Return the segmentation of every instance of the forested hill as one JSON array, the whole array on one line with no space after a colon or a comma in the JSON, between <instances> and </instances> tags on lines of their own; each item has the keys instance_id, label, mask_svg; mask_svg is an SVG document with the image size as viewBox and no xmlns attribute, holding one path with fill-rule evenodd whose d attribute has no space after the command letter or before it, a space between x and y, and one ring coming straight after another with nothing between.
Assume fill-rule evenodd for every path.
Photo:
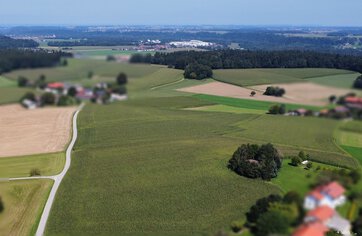
<instances>
[{"instance_id":1,"label":"forested hill","mask_svg":"<svg viewBox=\"0 0 362 236\"><path fill-rule=\"evenodd\" d=\"M157 53L153 56L149 56L136 55L131 58L131 62L136 63L149 63L166 65L171 66L177 69L184 69L191 64L198 64L209 67L212 69L234 69L238 68L242 69L251 68L330 68L343 69L355 71L362 73L362 57L356 56L323 53L308 51L258 51L236 50L219 50L215 51L205 51L201 52L195 51L183 51L171 53Z\"/></svg>"},{"instance_id":2,"label":"forested hill","mask_svg":"<svg viewBox=\"0 0 362 236\"><path fill-rule=\"evenodd\" d=\"M0 49L4 49L19 48L34 48L39 46L40 45L36 42L32 40L22 39L15 39L8 37L0 35Z\"/></svg>"},{"instance_id":3,"label":"forested hill","mask_svg":"<svg viewBox=\"0 0 362 236\"><path fill-rule=\"evenodd\" d=\"M59 51L50 51L35 49L37 50L25 49L0 49L0 73L8 72L15 69L26 68L49 67L59 65L63 56L70 56L70 55L63 53Z\"/></svg>"}]
</instances>

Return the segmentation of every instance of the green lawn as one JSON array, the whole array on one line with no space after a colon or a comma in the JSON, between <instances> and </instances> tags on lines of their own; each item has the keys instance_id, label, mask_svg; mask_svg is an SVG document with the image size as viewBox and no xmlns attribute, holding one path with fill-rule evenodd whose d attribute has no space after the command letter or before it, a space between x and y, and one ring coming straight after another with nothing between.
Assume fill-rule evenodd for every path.
<instances>
[{"instance_id":1,"label":"green lawn","mask_svg":"<svg viewBox=\"0 0 362 236\"><path fill-rule=\"evenodd\" d=\"M4 203L5 209L0 215L0 235L35 235L38 223L44 206L50 191L53 181L49 180L26 180L24 181L0 182L0 195L2 198Z\"/></svg>"},{"instance_id":2,"label":"green lawn","mask_svg":"<svg viewBox=\"0 0 362 236\"><path fill-rule=\"evenodd\" d=\"M16 157L0 158L0 178L21 177L25 177L29 176L30 170L35 168L40 170L41 175L46 176L59 174L63 168L65 163L65 153L54 153L52 154L45 154L29 156L20 157Z\"/></svg>"},{"instance_id":3,"label":"green lawn","mask_svg":"<svg viewBox=\"0 0 362 236\"><path fill-rule=\"evenodd\" d=\"M215 103L230 106L242 108L261 110L265 112L267 112L271 106L277 104L277 103L247 99L242 99L225 97L209 95L199 94L193 96L200 99L209 101ZM318 111L322 109L322 107L310 106L306 105L290 104L285 104L287 109L288 110L292 110L302 108Z\"/></svg>"},{"instance_id":4,"label":"green lawn","mask_svg":"<svg viewBox=\"0 0 362 236\"><path fill-rule=\"evenodd\" d=\"M354 72L343 70L330 69L316 68L303 68L301 69L234 69L218 70L214 70L214 78L219 81L237 85L242 86L250 86L266 84L284 83L299 82L303 82L303 79L325 76L345 74L350 74Z\"/></svg>"},{"instance_id":5,"label":"green lawn","mask_svg":"<svg viewBox=\"0 0 362 236\"><path fill-rule=\"evenodd\" d=\"M355 80L360 74L358 73L350 73L348 74L342 74L336 75L326 76L311 78L307 79L310 81L318 84L347 89L351 89Z\"/></svg>"},{"instance_id":6,"label":"green lawn","mask_svg":"<svg viewBox=\"0 0 362 236\"><path fill-rule=\"evenodd\" d=\"M10 87L0 87L0 104L16 103L19 102L21 98L27 92L32 91L34 90L26 88Z\"/></svg>"},{"instance_id":7,"label":"green lawn","mask_svg":"<svg viewBox=\"0 0 362 236\"><path fill-rule=\"evenodd\" d=\"M0 76L0 88L7 87L15 87L17 86L17 82L13 80L10 80L4 77Z\"/></svg>"}]
</instances>

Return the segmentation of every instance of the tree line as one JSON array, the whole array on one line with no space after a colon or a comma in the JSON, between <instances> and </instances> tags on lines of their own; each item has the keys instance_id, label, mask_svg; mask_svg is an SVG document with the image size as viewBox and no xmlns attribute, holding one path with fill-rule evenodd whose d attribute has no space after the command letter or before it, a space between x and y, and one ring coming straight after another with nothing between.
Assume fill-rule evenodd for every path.
<instances>
[{"instance_id":1,"label":"tree line","mask_svg":"<svg viewBox=\"0 0 362 236\"><path fill-rule=\"evenodd\" d=\"M39 46L40 45L36 42L32 40L24 39L15 39L8 37L0 35L0 49L4 49L19 48L34 48Z\"/></svg>"},{"instance_id":2,"label":"tree line","mask_svg":"<svg viewBox=\"0 0 362 236\"><path fill-rule=\"evenodd\" d=\"M351 70L353 71L362 72L362 57L356 56L324 53L309 51L297 51L293 50L277 51L260 51L238 50L218 50L214 51L182 51L170 53L157 53L153 56L147 55L136 55L131 58L131 63L147 63L167 65L176 69L184 69L191 64L199 64L210 67L212 69L238 69L261 68L330 68Z\"/></svg>"},{"instance_id":3,"label":"tree line","mask_svg":"<svg viewBox=\"0 0 362 236\"><path fill-rule=\"evenodd\" d=\"M58 51L50 51L39 49L34 50L24 49L0 49L0 74L3 73L8 72L12 70L24 68L52 67L61 64L61 62L65 63L67 61L61 61L62 57L69 57L72 55L70 54Z\"/></svg>"}]
</instances>

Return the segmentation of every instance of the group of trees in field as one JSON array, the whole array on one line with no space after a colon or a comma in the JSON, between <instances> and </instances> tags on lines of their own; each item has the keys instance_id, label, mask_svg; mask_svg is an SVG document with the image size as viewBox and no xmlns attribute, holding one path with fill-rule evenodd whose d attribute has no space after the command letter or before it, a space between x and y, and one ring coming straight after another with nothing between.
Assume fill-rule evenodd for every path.
<instances>
[{"instance_id":1,"label":"group of trees in field","mask_svg":"<svg viewBox=\"0 0 362 236\"><path fill-rule=\"evenodd\" d=\"M23 76L19 76L17 80L18 84L18 87L30 87L42 89L45 89L47 85L46 78L47 77L43 74L41 74L38 79L34 81L30 80L27 78Z\"/></svg>"},{"instance_id":2,"label":"group of trees in field","mask_svg":"<svg viewBox=\"0 0 362 236\"><path fill-rule=\"evenodd\" d=\"M0 35L0 49L5 49L24 48L34 48L39 46L40 45L36 42L32 40L24 39L15 39L8 37Z\"/></svg>"},{"instance_id":3,"label":"group of trees in field","mask_svg":"<svg viewBox=\"0 0 362 236\"><path fill-rule=\"evenodd\" d=\"M264 95L271 96L281 97L286 93L285 89L277 87L272 86L268 86L265 92L264 91Z\"/></svg>"},{"instance_id":4,"label":"group of trees in field","mask_svg":"<svg viewBox=\"0 0 362 236\"><path fill-rule=\"evenodd\" d=\"M192 63L188 65L187 65L184 72L184 77L189 79L193 79L200 80L207 78L211 78L213 74L213 73L212 69L208 66L196 63Z\"/></svg>"},{"instance_id":5,"label":"group of trees in field","mask_svg":"<svg viewBox=\"0 0 362 236\"><path fill-rule=\"evenodd\" d=\"M353 88L360 89L362 89L362 75L358 77L357 77L355 81L354 80Z\"/></svg>"},{"instance_id":6,"label":"group of trees in field","mask_svg":"<svg viewBox=\"0 0 362 236\"><path fill-rule=\"evenodd\" d=\"M271 144L265 144L260 146L256 144L243 144L235 151L233 155L228 164L228 168L232 170L238 174L250 178L261 178L265 180L270 180L276 177L282 165L281 156L276 148Z\"/></svg>"},{"instance_id":7,"label":"group of trees in field","mask_svg":"<svg viewBox=\"0 0 362 236\"><path fill-rule=\"evenodd\" d=\"M34 50L24 49L0 49L0 74L3 73L8 72L12 70L24 68L50 67L63 64L64 66L64 62L60 59L65 56L70 56L70 54L65 53L57 51L49 51L38 49Z\"/></svg>"},{"instance_id":8,"label":"group of trees in field","mask_svg":"<svg viewBox=\"0 0 362 236\"><path fill-rule=\"evenodd\" d=\"M288 192L284 197L277 195L273 194L268 196L264 198L259 199L250 209L246 214L247 218L247 224L251 230L256 236L281 235L288 234L290 227L294 227L301 223L303 219L304 215L303 204L303 199L298 193L294 192Z\"/></svg>"},{"instance_id":9,"label":"group of trees in field","mask_svg":"<svg viewBox=\"0 0 362 236\"><path fill-rule=\"evenodd\" d=\"M211 68L212 69L232 69L263 68L329 68L353 70L353 71L362 72L362 57L357 56L333 54L308 51L260 51L238 50L216 50L212 51L182 51L170 53L162 53L158 52L154 56L136 55L132 57L131 62L138 63L149 63L167 65L179 69L185 69L188 65L197 63Z\"/></svg>"},{"instance_id":10,"label":"group of trees in field","mask_svg":"<svg viewBox=\"0 0 362 236\"><path fill-rule=\"evenodd\" d=\"M287 112L285 104L280 104L282 105L275 104L277 105L272 105L269 109L268 113L270 114L277 115L283 115Z\"/></svg>"}]
</instances>

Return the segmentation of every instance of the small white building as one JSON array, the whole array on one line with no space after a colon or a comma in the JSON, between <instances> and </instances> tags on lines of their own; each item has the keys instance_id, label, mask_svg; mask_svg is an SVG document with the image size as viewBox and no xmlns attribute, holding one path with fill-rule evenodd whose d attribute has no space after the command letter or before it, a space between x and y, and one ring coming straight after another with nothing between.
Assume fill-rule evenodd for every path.
<instances>
[{"instance_id":1,"label":"small white building","mask_svg":"<svg viewBox=\"0 0 362 236\"><path fill-rule=\"evenodd\" d=\"M329 183L329 184L318 187L311 192L307 195L304 201L304 208L308 210L312 210L320 206L328 206L334 209L339 206L344 204L346 202L346 198L344 194L345 190L339 183L335 182L334 182Z\"/></svg>"},{"instance_id":2,"label":"small white building","mask_svg":"<svg viewBox=\"0 0 362 236\"><path fill-rule=\"evenodd\" d=\"M22 102L22 104L25 108L30 109L36 109L37 107L37 103L33 101L28 99L24 99Z\"/></svg>"}]
</instances>

